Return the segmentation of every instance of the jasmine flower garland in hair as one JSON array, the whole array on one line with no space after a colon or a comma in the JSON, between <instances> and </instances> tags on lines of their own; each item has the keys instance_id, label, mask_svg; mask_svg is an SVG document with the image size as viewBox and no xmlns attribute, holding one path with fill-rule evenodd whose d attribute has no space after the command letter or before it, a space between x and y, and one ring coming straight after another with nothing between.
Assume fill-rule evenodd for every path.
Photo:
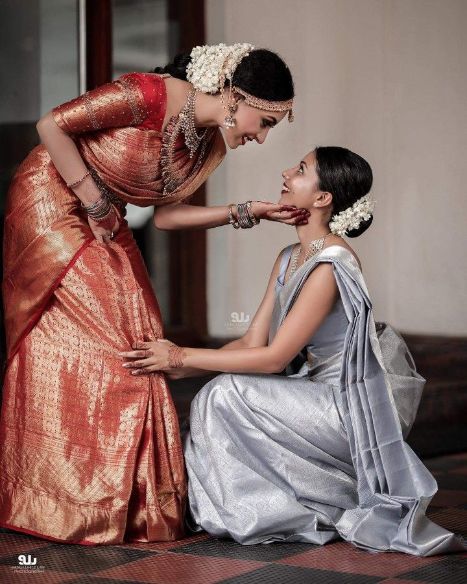
<instances>
[{"instance_id":1,"label":"jasmine flower garland in hair","mask_svg":"<svg viewBox=\"0 0 467 584\"><path fill-rule=\"evenodd\" d=\"M341 236L345 235L346 231L357 229L363 220L367 220L372 216L375 204L375 200L368 194L367 194L356 201L352 206L345 209L339 213L331 217L329 227L332 233Z\"/></svg>"},{"instance_id":2,"label":"jasmine flower garland in hair","mask_svg":"<svg viewBox=\"0 0 467 584\"><path fill-rule=\"evenodd\" d=\"M195 89L204 93L217 93L223 85L225 79L231 80L235 70L241 60L251 52L254 48L253 44L245 43L237 43L233 45L227 45L222 43L217 45L207 45L194 47L190 54L191 60L187 67L187 80L192 84Z\"/></svg>"}]
</instances>

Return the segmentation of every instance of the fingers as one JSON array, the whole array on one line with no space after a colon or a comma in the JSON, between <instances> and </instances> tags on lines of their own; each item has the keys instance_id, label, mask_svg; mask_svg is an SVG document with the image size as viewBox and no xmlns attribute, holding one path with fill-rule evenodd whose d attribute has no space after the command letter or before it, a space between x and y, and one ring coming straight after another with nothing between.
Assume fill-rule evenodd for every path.
<instances>
[{"instance_id":1,"label":"fingers","mask_svg":"<svg viewBox=\"0 0 467 584\"><path fill-rule=\"evenodd\" d=\"M137 359L146 358L152 356L152 352L151 354L148 350L137 350L139 351L122 352L117 354L123 359Z\"/></svg>"},{"instance_id":2,"label":"fingers","mask_svg":"<svg viewBox=\"0 0 467 584\"><path fill-rule=\"evenodd\" d=\"M127 362L125 362L122 366L128 369L135 369L144 368L149 366L153 364L150 359L142 359L142 360Z\"/></svg>"},{"instance_id":3,"label":"fingers","mask_svg":"<svg viewBox=\"0 0 467 584\"><path fill-rule=\"evenodd\" d=\"M269 212L273 212L278 211L276 212L285 211L290 211L297 210L297 207L294 205L289 205L277 203L267 202L263 202L269 206L268 211Z\"/></svg>"},{"instance_id":4,"label":"fingers","mask_svg":"<svg viewBox=\"0 0 467 584\"><path fill-rule=\"evenodd\" d=\"M142 350L143 349L149 349L151 348L151 344L150 341L137 341L132 344L132 348L137 350L138 349Z\"/></svg>"},{"instance_id":5,"label":"fingers","mask_svg":"<svg viewBox=\"0 0 467 584\"><path fill-rule=\"evenodd\" d=\"M299 222L306 220L306 223L310 214L308 210L302 209L296 209L298 210L282 212L276 212L270 214L272 219L278 221L292 224L296 224Z\"/></svg>"},{"instance_id":6,"label":"fingers","mask_svg":"<svg viewBox=\"0 0 467 584\"><path fill-rule=\"evenodd\" d=\"M150 366L148 367L131 371L131 375L139 376L143 375L147 375L160 371L160 369L156 366Z\"/></svg>"}]
</instances>

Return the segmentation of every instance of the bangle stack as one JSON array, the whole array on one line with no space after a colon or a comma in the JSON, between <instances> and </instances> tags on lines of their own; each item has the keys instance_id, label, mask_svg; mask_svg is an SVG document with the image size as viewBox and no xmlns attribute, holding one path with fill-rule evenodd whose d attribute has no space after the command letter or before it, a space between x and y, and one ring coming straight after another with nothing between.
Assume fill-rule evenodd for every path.
<instances>
[{"instance_id":1,"label":"bangle stack","mask_svg":"<svg viewBox=\"0 0 467 584\"><path fill-rule=\"evenodd\" d=\"M245 203L240 203L236 204L238 220L235 220L233 215L232 208L235 204L230 204L228 208L229 208L229 224L232 224L235 229L241 228L244 229L250 228L258 224L259 224L260 220L256 218L252 211L251 205L252 201L248 201Z\"/></svg>"},{"instance_id":2,"label":"bangle stack","mask_svg":"<svg viewBox=\"0 0 467 584\"><path fill-rule=\"evenodd\" d=\"M81 204L84 209L87 213L94 221L99 222L104 221L108 216L112 210L112 206L109 200L106 196L102 194L100 198L92 204L88 205Z\"/></svg>"}]
</instances>

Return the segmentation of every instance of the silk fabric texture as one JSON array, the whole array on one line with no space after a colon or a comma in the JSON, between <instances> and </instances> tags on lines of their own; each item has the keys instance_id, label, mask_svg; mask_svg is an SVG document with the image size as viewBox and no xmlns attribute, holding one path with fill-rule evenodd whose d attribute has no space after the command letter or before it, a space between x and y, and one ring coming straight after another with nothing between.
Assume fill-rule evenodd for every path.
<instances>
[{"instance_id":1,"label":"silk fabric texture","mask_svg":"<svg viewBox=\"0 0 467 584\"><path fill-rule=\"evenodd\" d=\"M191 403L190 430L185 436L184 451L189 480L189 503L195 530L204 529L216 537L231 537L243 545L279 541L323 544L340 537L358 547L371 551L396 551L425 556L465 550L460 538L425 517L427 506L437 490L436 481L405 440L414 420L425 381L417 372L407 346L398 333L388 323L375 323L370 298L361 272L353 255L343 247L334 245L327 248L299 268L284 285L283 278L292 247L284 249L270 331L270 343L294 303L310 273L321 262L331 262L340 294L334 308L307 344L306 348L287 368L284 375L254 374L221 374L207 383Z\"/></svg>"},{"instance_id":2,"label":"silk fabric texture","mask_svg":"<svg viewBox=\"0 0 467 584\"><path fill-rule=\"evenodd\" d=\"M15 173L8 195L5 221L3 286L8 356L0 424L0 523L4 526L55 540L84 544L113 544L125 541L173 540L182 536L186 494L186 482L177 417L163 373L136 378L123 368L116 352L130 349L134 342L164 337L160 312L144 263L125 219L114 240L105 246L95 241L79 201L58 174L43 144L29 154ZM128 74L52 110L57 124L73 138L83 159L122 201L142 206L171 204L187 199L221 161L226 149L218 129L210 131L208 148L195 173L182 137L175 144L172 173L177 179L178 189L165 195L160 158L165 143L161 127L167 107L164 79L154 74Z\"/></svg>"}]
</instances>

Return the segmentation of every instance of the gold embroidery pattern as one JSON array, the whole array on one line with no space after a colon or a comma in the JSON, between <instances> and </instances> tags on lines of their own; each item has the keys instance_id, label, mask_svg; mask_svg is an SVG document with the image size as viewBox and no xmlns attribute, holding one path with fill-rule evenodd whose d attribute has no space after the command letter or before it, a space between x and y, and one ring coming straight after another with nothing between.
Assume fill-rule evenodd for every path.
<instances>
[{"instance_id":1,"label":"gold embroidery pattern","mask_svg":"<svg viewBox=\"0 0 467 584\"><path fill-rule=\"evenodd\" d=\"M83 97L85 108L91 122L92 128L95 130L99 130L101 126L100 125L97 119L93 109L92 103L90 97L88 93L86 93L81 97Z\"/></svg>"},{"instance_id":2,"label":"gold embroidery pattern","mask_svg":"<svg viewBox=\"0 0 467 584\"><path fill-rule=\"evenodd\" d=\"M138 84L134 82L131 77L123 76L118 79L116 83L120 84L127 100L133 115L133 121L135 126L143 123L147 116L147 111L144 105L144 98L142 95L136 95L136 91L141 94L141 90Z\"/></svg>"}]
</instances>

